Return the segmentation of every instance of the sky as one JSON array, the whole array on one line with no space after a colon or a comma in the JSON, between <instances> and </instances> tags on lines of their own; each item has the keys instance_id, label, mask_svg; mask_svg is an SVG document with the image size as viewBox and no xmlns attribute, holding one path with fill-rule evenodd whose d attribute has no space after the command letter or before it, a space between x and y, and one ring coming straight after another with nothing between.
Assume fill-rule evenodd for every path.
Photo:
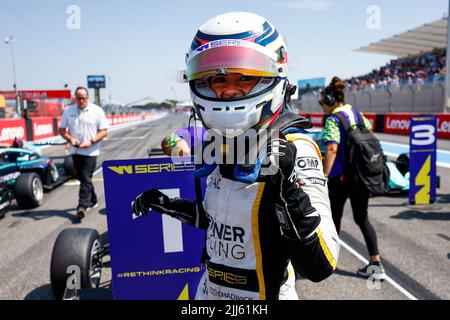
<instances>
[{"instance_id":1,"label":"sky","mask_svg":"<svg viewBox=\"0 0 450 320\"><path fill-rule=\"evenodd\" d=\"M86 86L86 75L106 75L108 88L101 91L102 98L110 98L114 101L129 103L146 99L150 101L161 101L165 99L189 100L189 90L187 84L177 82L177 73L185 68L184 57L199 26L218 14L231 11L248 11L262 16L269 20L286 39L289 57L290 81L294 83L301 79L325 77L328 83L334 75L346 78L365 74L384 65L395 57L358 52L354 50L380 40L439 19L447 15L449 3L445 0L211 0L38 0L0 0L0 90L12 90L13 79L11 49L3 40L13 34L17 76L17 85L20 90L62 89L66 83L73 89L80 85Z\"/></svg>"}]
</instances>

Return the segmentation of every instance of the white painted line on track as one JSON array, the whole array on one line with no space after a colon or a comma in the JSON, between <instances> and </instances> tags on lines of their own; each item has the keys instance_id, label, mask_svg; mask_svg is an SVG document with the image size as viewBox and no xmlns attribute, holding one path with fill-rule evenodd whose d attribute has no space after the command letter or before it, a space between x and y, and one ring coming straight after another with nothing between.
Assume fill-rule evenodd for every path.
<instances>
[{"instance_id":1,"label":"white painted line on track","mask_svg":"<svg viewBox=\"0 0 450 320\"><path fill-rule=\"evenodd\" d=\"M388 282L397 289L409 299L412 300L418 300L417 298L387 275L386 280ZM365 264L367 265L370 262L366 259L350 246L344 242L345 241L340 240L341 245L350 253Z\"/></svg>"},{"instance_id":2,"label":"white painted line on track","mask_svg":"<svg viewBox=\"0 0 450 320\"><path fill-rule=\"evenodd\" d=\"M80 185L80 182L78 180L72 181L74 180L71 180L63 184L65 186L75 186ZM93 176L97 175L98 174L102 171L102 167L100 167L100 168L95 171L94 170Z\"/></svg>"},{"instance_id":3,"label":"white painted line on track","mask_svg":"<svg viewBox=\"0 0 450 320\"><path fill-rule=\"evenodd\" d=\"M96 170L93 174L94 176L101 172L102 171L102 167L100 167L100 168Z\"/></svg>"},{"instance_id":4,"label":"white painted line on track","mask_svg":"<svg viewBox=\"0 0 450 320\"><path fill-rule=\"evenodd\" d=\"M143 136L135 137L127 137L113 138L109 138L107 137L103 140L108 141L114 141L131 140L142 140L147 138L150 134L150 132Z\"/></svg>"}]
</instances>

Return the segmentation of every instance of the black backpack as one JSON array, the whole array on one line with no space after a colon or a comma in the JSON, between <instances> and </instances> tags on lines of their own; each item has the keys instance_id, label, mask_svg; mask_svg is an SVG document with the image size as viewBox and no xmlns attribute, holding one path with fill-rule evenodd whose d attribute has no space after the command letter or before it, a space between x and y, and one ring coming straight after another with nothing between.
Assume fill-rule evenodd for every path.
<instances>
[{"instance_id":1,"label":"black backpack","mask_svg":"<svg viewBox=\"0 0 450 320\"><path fill-rule=\"evenodd\" d=\"M384 195L387 191L389 179L389 171L386 164L386 158L384 154L379 141L369 129L365 125L364 120L360 112L353 108L358 118L358 126L353 127L348 123L342 111L334 114L340 121L347 135L347 149L345 153L346 157L345 170L347 170L348 176L353 178L355 183L366 188L368 190L370 197L380 196Z\"/></svg>"}]
</instances>

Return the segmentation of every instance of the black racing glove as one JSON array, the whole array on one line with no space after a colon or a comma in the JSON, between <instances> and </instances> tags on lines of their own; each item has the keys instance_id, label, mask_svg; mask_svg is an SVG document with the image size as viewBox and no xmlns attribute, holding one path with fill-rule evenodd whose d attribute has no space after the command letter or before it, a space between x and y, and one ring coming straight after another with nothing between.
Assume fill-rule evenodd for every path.
<instances>
[{"instance_id":1,"label":"black racing glove","mask_svg":"<svg viewBox=\"0 0 450 320\"><path fill-rule=\"evenodd\" d=\"M131 207L132 213L137 216L147 215L150 209L152 209L175 218L187 224L191 225L198 226L199 222L195 203L187 200L178 198L170 199L168 196L156 189L150 189L136 197L135 201L132 202Z\"/></svg>"},{"instance_id":2,"label":"black racing glove","mask_svg":"<svg viewBox=\"0 0 450 320\"><path fill-rule=\"evenodd\" d=\"M297 156L297 149L295 143L282 139L273 139L270 143L269 153L278 157L278 162L279 172L281 176L280 193L276 205L277 217L283 234L287 239L302 241L314 232L320 222L320 216L311 204L309 196L305 193L299 183L297 176L296 164ZM271 151L274 146L278 146L278 152Z\"/></svg>"}]
</instances>

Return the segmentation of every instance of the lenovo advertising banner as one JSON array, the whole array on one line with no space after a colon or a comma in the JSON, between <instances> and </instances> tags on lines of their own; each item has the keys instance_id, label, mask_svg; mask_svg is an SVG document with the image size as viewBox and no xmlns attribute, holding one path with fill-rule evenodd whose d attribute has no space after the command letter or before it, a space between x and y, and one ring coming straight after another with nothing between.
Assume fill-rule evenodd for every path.
<instances>
[{"instance_id":1,"label":"lenovo advertising banner","mask_svg":"<svg viewBox=\"0 0 450 320\"><path fill-rule=\"evenodd\" d=\"M402 135L409 135L409 131L411 119L411 117L418 116L413 114L386 114L384 117L384 127L383 132L386 133ZM450 139L450 114L436 114L437 120L437 138L442 139Z\"/></svg>"},{"instance_id":2,"label":"lenovo advertising banner","mask_svg":"<svg viewBox=\"0 0 450 320\"><path fill-rule=\"evenodd\" d=\"M25 119L12 119L10 120L0 120L0 144L6 145L11 145L15 138L22 140L27 140L26 128Z\"/></svg>"},{"instance_id":3,"label":"lenovo advertising banner","mask_svg":"<svg viewBox=\"0 0 450 320\"><path fill-rule=\"evenodd\" d=\"M318 128L324 127L325 114L321 113L300 113L299 115L303 117L307 118L312 122L314 127L320 127ZM373 128L375 128L376 116L376 114L372 113L364 113L364 115L372 124Z\"/></svg>"},{"instance_id":4,"label":"lenovo advertising banner","mask_svg":"<svg viewBox=\"0 0 450 320\"><path fill-rule=\"evenodd\" d=\"M32 118L32 124L33 140L39 140L49 138L55 136L54 127L54 121L52 117L42 117L38 118Z\"/></svg>"},{"instance_id":5,"label":"lenovo advertising banner","mask_svg":"<svg viewBox=\"0 0 450 320\"><path fill-rule=\"evenodd\" d=\"M450 139L450 114L438 114L437 117L437 128L438 138L443 139Z\"/></svg>"},{"instance_id":6,"label":"lenovo advertising banner","mask_svg":"<svg viewBox=\"0 0 450 320\"><path fill-rule=\"evenodd\" d=\"M71 99L71 90L27 90L25 91L17 91L18 94L22 100L28 100L49 99ZM5 100L15 100L16 91L0 91L0 95L4 96Z\"/></svg>"}]
</instances>

